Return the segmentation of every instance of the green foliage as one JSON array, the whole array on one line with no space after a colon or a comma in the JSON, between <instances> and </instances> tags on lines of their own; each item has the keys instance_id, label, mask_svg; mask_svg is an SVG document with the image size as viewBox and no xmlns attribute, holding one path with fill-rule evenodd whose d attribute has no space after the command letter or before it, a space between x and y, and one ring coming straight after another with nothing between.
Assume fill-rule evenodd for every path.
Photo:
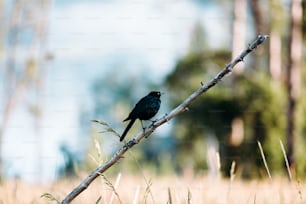
<instances>
[{"instance_id":1,"label":"green foliage","mask_svg":"<svg viewBox=\"0 0 306 204\"><path fill-rule=\"evenodd\" d=\"M173 137L177 139L178 148L177 156L181 161L179 169L183 167L186 163L192 161L192 165L197 172L206 168L205 148L206 138L212 135L218 138L221 163L223 172L227 172L233 160L237 162L238 167L243 177L258 176L264 171L264 168L257 145L257 141L262 142L267 161L272 171L280 172L284 170L283 165L283 159L279 143L279 138L283 139L285 131L285 100L284 87L279 83L272 83L269 78L268 74L262 70L250 70L242 75L233 75L227 78L211 90L204 94L202 99L196 101L189 107L189 111L178 117L174 126ZM166 82L171 96L173 106L178 104L191 93L200 86L200 82L204 79L208 80L218 72L221 67L223 67L230 58L230 53L225 51L217 51L213 54L210 52L205 53L189 54L178 62L173 72L168 77ZM239 117L243 122L244 133L242 142L238 144L232 144L230 137L231 134L233 121Z\"/></svg>"}]
</instances>

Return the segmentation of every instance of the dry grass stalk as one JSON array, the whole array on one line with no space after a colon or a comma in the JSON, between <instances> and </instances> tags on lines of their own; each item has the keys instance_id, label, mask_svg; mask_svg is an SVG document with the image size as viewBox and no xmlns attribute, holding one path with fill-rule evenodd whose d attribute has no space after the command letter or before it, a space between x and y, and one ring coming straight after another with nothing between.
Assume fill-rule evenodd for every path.
<instances>
[{"instance_id":1,"label":"dry grass stalk","mask_svg":"<svg viewBox=\"0 0 306 204\"><path fill-rule=\"evenodd\" d=\"M272 179L269 168L268 167L265 156L261 143L258 141L257 142L258 146L261 154L261 156L263 160L265 168L267 172L268 176L270 180Z\"/></svg>"},{"instance_id":2,"label":"dry grass stalk","mask_svg":"<svg viewBox=\"0 0 306 204\"><path fill-rule=\"evenodd\" d=\"M284 157L287 170L288 176L290 181L292 181L292 174L291 173L289 164L285 149L283 144L281 140L279 140L282 151Z\"/></svg>"}]
</instances>

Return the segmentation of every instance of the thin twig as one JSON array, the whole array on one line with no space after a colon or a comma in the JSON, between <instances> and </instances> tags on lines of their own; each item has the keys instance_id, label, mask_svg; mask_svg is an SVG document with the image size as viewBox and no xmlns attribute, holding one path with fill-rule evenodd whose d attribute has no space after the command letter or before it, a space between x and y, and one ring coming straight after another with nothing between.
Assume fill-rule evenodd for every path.
<instances>
[{"instance_id":1,"label":"thin twig","mask_svg":"<svg viewBox=\"0 0 306 204\"><path fill-rule=\"evenodd\" d=\"M214 86L219 82L220 82L223 77L231 72L235 65L244 60L244 58L261 44L268 38L268 35L258 35L256 39L251 43L248 46L245 50L228 64L224 68L224 69L217 74L212 80L205 84L201 83L201 87L190 95L187 99L169 113L162 118L153 123L147 128L143 131L139 133L131 139L115 152L113 156L107 161L101 165L97 168L90 174L70 193L66 197L61 203L64 204L68 204L74 199L90 185L96 178L121 159L128 149L139 143L144 137L147 137L157 128L170 120L187 109L190 104L202 94Z\"/></svg>"}]
</instances>

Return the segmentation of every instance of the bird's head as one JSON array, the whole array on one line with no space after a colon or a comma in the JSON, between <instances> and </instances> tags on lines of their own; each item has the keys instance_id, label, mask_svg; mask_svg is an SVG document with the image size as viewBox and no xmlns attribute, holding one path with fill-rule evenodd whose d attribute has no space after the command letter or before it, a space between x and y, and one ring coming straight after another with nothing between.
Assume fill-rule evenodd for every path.
<instances>
[{"instance_id":1,"label":"bird's head","mask_svg":"<svg viewBox=\"0 0 306 204\"><path fill-rule=\"evenodd\" d=\"M162 93L158 91L153 91L149 93L150 96L159 97L163 94Z\"/></svg>"}]
</instances>

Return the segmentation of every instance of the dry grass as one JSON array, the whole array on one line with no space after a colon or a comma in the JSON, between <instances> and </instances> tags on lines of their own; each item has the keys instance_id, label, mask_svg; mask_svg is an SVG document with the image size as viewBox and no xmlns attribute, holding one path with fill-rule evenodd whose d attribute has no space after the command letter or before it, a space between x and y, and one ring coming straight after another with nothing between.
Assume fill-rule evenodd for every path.
<instances>
[{"instance_id":1,"label":"dry grass","mask_svg":"<svg viewBox=\"0 0 306 204\"><path fill-rule=\"evenodd\" d=\"M88 189L80 194L72 203L81 204L95 203L112 204L122 203L127 204L175 203L183 204L196 203L231 204L245 204L266 203L291 204L306 203L304 196L306 188L306 182L297 181L292 179L290 170L282 141L280 143L287 166L288 175L290 179L272 177L262 148L259 141L258 145L268 176L266 180L257 180L245 181L237 179L235 173L235 162L232 163L229 179L222 179L217 176L212 178L206 176L198 177L193 175L192 171L186 171L186 175L178 177L174 175L161 177L151 176L140 169L135 175L119 175L113 178L108 178L102 175L91 184ZM23 204L58 203L79 184L87 175L83 174L80 179L67 180L62 180L49 185L31 184L15 180L11 181L7 181L0 184L0 204ZM97 159L93 158L98 166L102 161L100 153ZM98 153L100 152L99 144L95 143Z\"/></svg>"},{"instance_id":2,"label":"dry grass","mask_svg":"<svg viewBox=\"0 0 306 204\"><path fill-rule=\"evenodd\" d=\"M122 175L120 179L116 178L109 179L118 194L117 195L105 180L101 178L96 181L72 203L155 203L223 203L241 203L245 204L250 203L281 203L288 204L305 202L303 195L306 189L305 183L290 182L286 179L275 179L263 181L254 180L249 182L238 180L213 179L205 177L194 177L190 176L180 177L158 177L152 178L149 187L142 177ZM11 204L18 203L23 204L33 203L37 204L42 203L57 203L55 200L51 201L47 198L40 198L43 193L49 193L55 198L59 200L63 198L68 193L81 181L79 180L65 180L49 185L34 185L17 181L8 181L1 184L0 189L0 203Z\"/></svg>"}]
</instances>

